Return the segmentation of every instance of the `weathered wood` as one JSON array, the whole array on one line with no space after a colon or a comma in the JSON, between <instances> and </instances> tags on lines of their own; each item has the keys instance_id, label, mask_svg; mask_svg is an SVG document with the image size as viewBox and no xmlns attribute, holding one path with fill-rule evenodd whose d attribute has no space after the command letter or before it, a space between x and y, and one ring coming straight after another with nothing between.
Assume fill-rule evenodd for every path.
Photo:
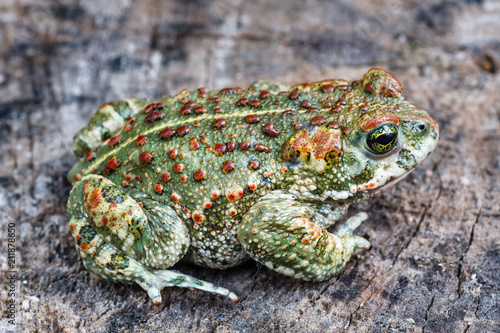
<instances>
[{"instance_id":1,"label":"weathered wood","mask_svg":"<svg viewBox=\"0 0 500 333\"><path fill-rule=\"evenodd\" d=\"M500 103L498 67L500 63L500 6L495 0L467 1L334 1L110 1L22 1L3 1L0 5L0 229L2 258L7 257L7 223L15 223L18 279L16 294L18 331L43 332L189 331L213 332L343 332L500 332ZM65 205L70 188L65 175L75 161L70 152L71 136L84 125L102 102L133 96L157 97L174 93L183 88L245 86L257 79L271 79L288 84L327 78L358 79L370 66L388 69L403 83L405 97L428 111L440 124L441 138L436 152L407 179L368 202L352 207L351 213L366 209L372 217L358 230L373 246L369 252L359 251L341 276L324 283L309 283L286 278L263 268L260 272L253 262L223 272L183 264L176 265L178 270L227 287L242 297L239 305L206 293L173 288L163 291L163 306L155 307L141 288L95 281L83 267L67 230ZM2 316L9 297L7 283L2 284ZM9 330L6 319L2 318L0 331ZM3 259L1 269L5 278L8 267Z\"/></svg>"}]
</instances>

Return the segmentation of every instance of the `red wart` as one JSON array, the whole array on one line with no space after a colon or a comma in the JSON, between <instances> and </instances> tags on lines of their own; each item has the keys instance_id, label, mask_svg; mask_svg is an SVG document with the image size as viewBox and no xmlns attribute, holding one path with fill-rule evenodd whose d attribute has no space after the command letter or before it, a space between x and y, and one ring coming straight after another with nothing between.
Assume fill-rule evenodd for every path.
<instances>
[{"instance_id":1,"label":"red wart","mask_svg":"<svg viewBox=\"0 0 500 333\"><path fill-rule=\"evenodd\" d=\"M402 87L399 81L391 74L386 71L377 68L373 68L363 76L361 83L364 87L366 92L371 93L377 95L382 95L388 97L398 97L402 98L401 91L402 91Z\"/></svg>"}]
</instances>

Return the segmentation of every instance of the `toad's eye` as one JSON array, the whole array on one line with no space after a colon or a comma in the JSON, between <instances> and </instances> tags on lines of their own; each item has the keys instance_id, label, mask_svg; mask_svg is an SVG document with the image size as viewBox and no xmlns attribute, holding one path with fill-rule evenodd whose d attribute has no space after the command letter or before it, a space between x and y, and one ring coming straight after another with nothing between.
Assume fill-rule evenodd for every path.
<instances>
[{"instance_id":1,"label":"toad's eye","mask_svg":"<svg viewBox=\"0 0 500 333\"><path fill-rule=\"evenodd\" d=\"M389 152L396 146L397 142L397 138L398 130L396 125L392 124L383 124L375 129L367 135L366 140L366 146L372 153L377 154L384 154Z\"/></svg>"}]
</instances>

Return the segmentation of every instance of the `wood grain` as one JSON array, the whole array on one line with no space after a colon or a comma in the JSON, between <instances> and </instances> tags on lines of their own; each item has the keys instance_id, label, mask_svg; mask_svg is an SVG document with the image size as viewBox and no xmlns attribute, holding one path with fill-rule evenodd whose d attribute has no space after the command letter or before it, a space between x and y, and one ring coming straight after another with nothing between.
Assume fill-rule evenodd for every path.
<instances>
[{"instance_id":1,"label":"wood grain","mask_svg":"<svg viewBox=\"0 0 500 333\"><path fill-rule=\"evenodd\" d=\"M7 224L16 223L17 303L18 331L36 332L392 332L500 332L500 82L500 7L495 0L467 1L302 1L109 1L3 1L0 8L0 230L2 258L7 252ZM373 243L370 252L359 251L341 275L324 283L309 283L283 277L251 262L227 271L209 270L182 263L174 268L193 276L225 286L241 296L239 305L206 293L173 288L163 291L163 305L155 308L141 288L94 280L82 265L68 231L65 204L71 187L65 176L75 161L70 152L71 139L102 103L131 96L157 97L175 93L183 88L245 86L258 79L271 79L287 84L330 78L358 79L371 66L389 70L401 81L405 97L428 111L440 125L441 137L436 151L404 181L367 202L351 207L349 214L366 209L371 218L357 231ZM6 285L2 285L1 308L7 303ZM2 317L0 332L11 329ZM1 264L3 277L7 266Z\"/></svg>"}]
</instances>

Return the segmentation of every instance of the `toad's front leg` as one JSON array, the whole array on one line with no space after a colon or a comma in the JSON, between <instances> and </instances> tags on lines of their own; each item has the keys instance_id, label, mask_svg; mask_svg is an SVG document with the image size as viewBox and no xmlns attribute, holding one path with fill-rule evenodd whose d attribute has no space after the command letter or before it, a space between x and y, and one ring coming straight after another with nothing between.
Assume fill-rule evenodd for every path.
<instances>
[{"instance_id":1,"label":"toad's front leg","mask_svg":"<svg viewBox=\"0 0 500 333\"><path fill-rule=\"evenodd\" d=\"M238 230L238 236L245 249L253 259L282 274L305 280L314 280L319 281L328 279L339 272L343 268L357 248L369 249L370 243L362 237L352 235L353 230L361 224L368 216L364 213L359 214L347 220L345 224L341 226L336 234L330 233L310 220L313 215L313 206L289 198L277 200L273 198L259 201L246 213Z\"/></svg>"},{"instance_id":2,"label":"toad's front leg","mask_svg":"<svg viewBox=\"0 0 500 333\"><path fill-rule=\"evenodd\" d=\"M183 257L188 248L190 239L187 228L172 208L146 197L137 200L125 193L111 181L101 176L89 175L76 183L70 194L68 204L69 228L75 240L75 245L83 260L85 267L94 274L102 278L124 283L137 283L146 291L156 305L162 304L160 291L165 287L172 286L194 288L226 296L236 302L238 299L236 295L228 290L177 272L166 269Z\"/></svg>"}]
</instances>

